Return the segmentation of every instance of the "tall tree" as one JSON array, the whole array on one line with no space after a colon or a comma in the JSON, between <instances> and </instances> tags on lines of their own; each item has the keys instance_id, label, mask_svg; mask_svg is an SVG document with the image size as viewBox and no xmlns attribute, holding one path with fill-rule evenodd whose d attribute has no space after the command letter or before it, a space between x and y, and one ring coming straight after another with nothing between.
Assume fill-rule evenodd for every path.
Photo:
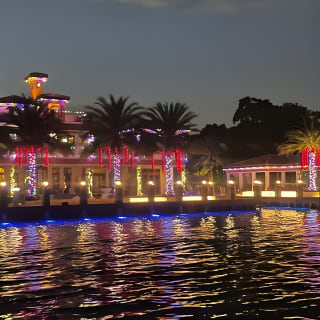
<instances>
[{"instance_id":1,"label":"tall tree","mask_svg":"<svg viewBox=\"0 0 320 320\"><path fill-rule=\"evenodd\" d=\"M166 193L170 195L174 194L173 183L173 160L170 152L174 151L177 149L183 149L186 145L190 133L197 131L196 126L191 121L198 116L189 110L189 108L186 104L176 103L157 103L154 107L149 108L145 114L146 120L146 127L153 132L155 139L155 143L158 149L164 152L166 176Z\"/></svg>"},{"instance_id":2,"label":"tall tree","mask_svg":"<svg viewBox=\"0 0 320 320\"><path fill-rule=\"evenodd\" d=\"M90 106L86 107L87 111L87 115L85 123L86 127L84 137L88 138L92 137L91 141L84 150L84 154L89 154L105 147L110 147L113 152L113 162L114 182L120 179L121 168L120 157L120 151L122 147L134 144L136 139L135 129L138 128L141 120L141 111L144 109L134 102L130 104L128 101L129 97L120 97L116 100L113 95L110 95L108 100L100 96L95 103L95 106Z\"/></svg>"},{"instance_id":3,"label":"tall tree","mask_svg":"<svg viewBox=\"0 0 320 320\"><path fill-rule=\"evenodd\" d=\"M286 136L287 140L282 144L278 148L280 154L285 155L289 155L306 152L307 159L309 171L309 190L314 191L317 189L316 182L317 173L316 164L316 155L320 148L320 125L318 120L314 118L311 118L304 121L304 126L299 129L289 131Z\"/></svg>"},{"instance_id":4,"label":"tall tree","mask_svg":"<svg viewBox=\"0 0 320 320\"><path fill-rule=\"evenodd\" d=\"M58 152L66 155L72 152L69 144L63 142L62 136L67 136L67 134L64 130L62 120L58 118L56 112L48 110L47 106L30 100L30 103L26 103L23 107L10 107L7 119L6 127L9 133L10 139L7 145L10 151L15 151L17 157L22 157L22 149L23 149L28 165L28 184L27 191L29 196L36 196L37 192L37 153L48 154ZM20 153L16 151L20 149Z\"/></svg>"}]
</instances>

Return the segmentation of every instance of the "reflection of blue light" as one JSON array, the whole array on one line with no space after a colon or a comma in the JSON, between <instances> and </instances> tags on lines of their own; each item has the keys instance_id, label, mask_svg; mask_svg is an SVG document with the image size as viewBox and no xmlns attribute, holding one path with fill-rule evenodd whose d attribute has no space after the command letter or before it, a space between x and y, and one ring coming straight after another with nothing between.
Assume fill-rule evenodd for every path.
<instances>
[{"instance_id":1,"label":"reflection of blue light","mask_svg":"<svg viewBox=\"0 0 320 320\"><path fill-rule=\"evenodd\" d=\"M262 209L279 210L293 210L295 211L300 210L305 211L309 211L309 208L305 208L291 207L286 207L270 206L265 206L261 207Z\"/></svg>"},{"instance_id":2,"label":"reflection of blue light","mask_svg":"<svg viewBox=\"0 0 320 320\"><path fill-rule=\"evenodd\" d=\"M84 218L65 220L44 220L33 222L16 222L12 223L8 222L4 223L0 223L0 228L15 227L20 228L29 227L27 226L54 225L60 226L69 225L74 225L84 223L98 223L109 222L118 220L130 221L128 220L151 219L163 219L167 223L171 223L171 220L176 217L180 217L182 219L186 219L195 217L208 216L216 216L234 214L258 213L258 211L253 210L247 211L235 211L205 212L184 213L180 214L179 213L165 214L152 214L137 216L122 216L99 218ZM283 209L282 207L278 209Z\"/></svg>"}]
</instances>

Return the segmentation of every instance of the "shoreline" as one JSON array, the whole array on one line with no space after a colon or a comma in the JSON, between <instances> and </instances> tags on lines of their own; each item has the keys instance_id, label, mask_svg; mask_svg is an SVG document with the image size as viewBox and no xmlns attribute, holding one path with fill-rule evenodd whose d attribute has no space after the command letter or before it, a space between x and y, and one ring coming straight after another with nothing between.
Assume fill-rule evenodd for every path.
<instances>
[{"instance_id":1,"label":"shoreline","mask_svg":"<svg viewBox=\"0 0 320 320\"><path fill-rule=\"evenodd\" d=\"M77 205L66 205L45 207L41 206L30 206L8 207L0 213L0 223L30 222L34 222L46 220L67 220L99 218L110 218L122 216L129 217L135 217L155 214L164 215L171 215L185 213L216 212L241 211L256 211L256 209L264 206L271 207L296 208L303 209L319 209L319 198L300 199L292 198L280 199L282 200L270 199L262 199L264 200L252 199L218 200L210 201L170 202L148 203L128 203L118 204L114 203L104 204L89 204L85 206Z\"/></svg>"}]
</instances>

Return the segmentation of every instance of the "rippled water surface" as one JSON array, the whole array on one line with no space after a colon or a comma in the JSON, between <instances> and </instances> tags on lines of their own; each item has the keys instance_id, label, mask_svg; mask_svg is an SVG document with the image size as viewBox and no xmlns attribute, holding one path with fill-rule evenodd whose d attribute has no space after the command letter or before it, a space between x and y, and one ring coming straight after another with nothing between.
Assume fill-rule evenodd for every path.
<instances>
[{"instance_id":1,"label":"rippled water surface","mask_svg":"<svg viewBox=\"0 0 320 320\"><path fill-rule=\"evenodd\" d=\"M320 319L320 217L316 211L302 212L291 210L265 210L260 213L244 213L217 215L183 215L167 217L86 221L61 224L8 225L0 227L0 319L189 319Z\"/></svg>"}]
</instances>

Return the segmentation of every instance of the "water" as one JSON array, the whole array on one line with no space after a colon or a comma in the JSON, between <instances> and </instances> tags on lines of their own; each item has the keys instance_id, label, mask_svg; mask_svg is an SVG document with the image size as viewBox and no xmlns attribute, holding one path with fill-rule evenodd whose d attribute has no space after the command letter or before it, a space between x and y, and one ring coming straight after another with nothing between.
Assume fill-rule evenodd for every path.
<instances>
[{"instance_id":1,"label":"water","mask_svg":"<svg viewBox=\"0 0 320 320\"><path fill-rule=\"evenodd\" d=\"M264 210L260 213L244 213L220 215L182 215L171 217L148 217L133 219L120 219L100 221L85 221L61 224L52 222L41 225L3 225L0 229L0 319L160 319L320 319L320 217L316 211L304 212L289 210Z\"/></svg>"}]
</instances>

